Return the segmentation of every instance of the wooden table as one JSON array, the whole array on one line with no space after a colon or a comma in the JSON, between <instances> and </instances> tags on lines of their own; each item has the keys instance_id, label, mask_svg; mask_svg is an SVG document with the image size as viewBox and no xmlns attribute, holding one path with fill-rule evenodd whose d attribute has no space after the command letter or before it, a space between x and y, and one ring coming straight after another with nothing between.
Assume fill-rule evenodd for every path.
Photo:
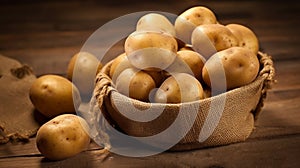
<instances>
[{"instance_id":1,"label":"wooden table","mask_svg":"<svg viewBox=\"0 0 300 168\"><path fill-rule=\"evenodd\" d=\"M33 67L37 76L45 74L54 74L65 75L68 62L73 55L80 50L85 41L91 34L105 23L111 20L126 14L146 10L152 10L168 12L177 14L194 5L203 5L212 9L216 14L220 22L224 24L231 23L239 23L249 26L258 35L262 50L273 56L276 70L276 77L277 83L269 93L263 110L256 123L256 128L248 139L244 142L218 147L182 152L166 152L158 155L142 158L130 158L103 151L102 148L92 142L89 149L74 157L62 161L52 162L48 161L40 154L35 145L35 137L31 138L29 142L24 144L20 143L15 144L9 143L0 146L0 167L6 168L11 167L152 167L156 166L163 167L247 167L300 167L300 96L300 61L299 50L300 3L287 0L283 1L262 1L256 0L240 1L226 0L218 1L206 0L202 1L190 0L175 1L171 0L155 1L144 1L130 0L126 2L110 0L106 2L94 1L37 1L31 0L19 1L15 0L11 1L6 0L0 3L0 53L9 57L14 58Z\"/></svg>"}]
</instances>

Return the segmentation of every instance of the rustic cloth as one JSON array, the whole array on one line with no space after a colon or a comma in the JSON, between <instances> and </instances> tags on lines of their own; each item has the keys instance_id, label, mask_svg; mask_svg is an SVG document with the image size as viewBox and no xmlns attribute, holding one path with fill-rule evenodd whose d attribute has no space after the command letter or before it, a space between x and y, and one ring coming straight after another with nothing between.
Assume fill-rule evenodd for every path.
<instances>
[{"instance_id":1,"label":"rustic cloth","mask_svg":"<svg viewBox=\"0 0 300 168\"><path fill-rule=\"evenodd\" d=\"M39 125L34 116L34 107L31 102L29 98L29 90L32 83L36 78L32 71L30 67L22 64L16 60L0 55L0 114L0 144L9 142L10 141L28 141L28 138L34 135L39 127Z\"/></svg>"},{"instance_id":2,"label":"rustic cloth","mask_svg":"<svg viewBox=\"0 0 300 168\"><path fill-rule=\"evenodd\" d=\"M111 62L105 65L102 70L97 76L95 82L95 87L93 98L97 100L96 104L90 104L96 108L100 108L102 113L112 125L129 135L140 137L155 135L168 128L174 122L177 117L181 117L179 126L173 134L176 134L186 130L184 127L192 123L191 129L185 135L177 144L173 146L170 150L177 151L224 145L244 141L248 138L254 128L254 123L261 111L267 92L274 80L275 71L271 56L259 51L258 56L261 67L258 77L251 83L245 86L228 91L225 93L198 101L178 104L163 104L142 102L125 96L117 92L112 81L108 75ZM117 107L124 107L123 110L132 104L137 110L131 113L142 116L141 109L156 108L163 106L165 107L160 116L151 121L143 122L132 120L126 117L119 111ZM163 143L168 137L160 139L158 143ZM195 122L193 118L195 108L197 110ZM181 108L184 115L178 115ZM222 113L217 112L220 105ZM204 135L201 140L200 134ZM100 111L95 109L95 113Z\"/></svg>"}]
</instances>

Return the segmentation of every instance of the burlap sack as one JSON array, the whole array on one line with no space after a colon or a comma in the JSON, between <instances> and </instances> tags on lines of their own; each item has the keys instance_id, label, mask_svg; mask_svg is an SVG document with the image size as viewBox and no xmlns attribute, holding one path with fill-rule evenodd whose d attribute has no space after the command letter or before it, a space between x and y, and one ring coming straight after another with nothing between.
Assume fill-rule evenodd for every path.
<instances>
[{"instance_id":1,"label":"burlap sack","mask_svg":"<svg viewBox=\"0 0 300 168\"><path fill-rule=\"evenodd\" d=\"M17 60L0 55L0 144L9 142L10 141L28 141L30 137L35 135L40 125L35 118L35 109L29 98L29 90L32 84L36 79L36 77L30 67L22 64Z\"/></svg>"},{"instance_id":2,"label":"burlap sack","mask_svg":"<svg viewBox=\"0 0 300 168\"><path fill-rule=\"evenodd\" d=\"M143 102L129 98L117 92L111 80L107 75L110 68L111 62L104 66L101 72L96 76L96 86L94 92L93 98L97 100L95 107L99 107L111 124L116 125L120 130L129 135L140 137L155 135L163 131L171 125L177 117L182 117L180 121L182 122L172 134L177 134L182 131L187 123L192 122L191 128L183 138L174 146L169 150L186 150L214 146L224 145L237 142L245 141L251 133L254 127L254 123L262 107L267 91L272 83L275 72L271 57L266 54L259 52L258 56L261 64L261 69L259 74L255 81L245 86L231 90L225 93L195 102L176 104L152 104ZM131 120L121 114L117 107L122 107L127 108L131 103L137 109L147 109L151 107L154 110L160 106L166 106L160 116L151 121L145 122L140 122ZM222 113L215 114L211 109L215 110L219 108L218 102L225 103ZM191 121L192 112L196 107L197 111L195 122ZM211 135L203 140L199 139L200 131L201 135ZM140 110L132 111L133 114L142 115ZM177 116L181 108L183 111L184 115ZM161 138L161 144L168 138ZM206 120L209 114L211 119ZM205 127L203 122L206 122ZM215 128L214 124L217 124Z\"/></svg>"}]
</instances>

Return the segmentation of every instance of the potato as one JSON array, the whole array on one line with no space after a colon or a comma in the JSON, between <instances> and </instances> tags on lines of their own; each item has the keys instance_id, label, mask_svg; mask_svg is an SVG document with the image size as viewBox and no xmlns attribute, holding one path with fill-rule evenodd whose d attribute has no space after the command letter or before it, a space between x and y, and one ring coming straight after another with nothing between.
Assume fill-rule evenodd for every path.
<instances>
[{"instance_id":1,"label":"potato","mask_svg":"<svg viewBox=\"0 0 300 168\"><path fill-rule=\"evenodd\" d=\"M238 40L238 46L244 47L247 48L252 51L256 54L258 53L259 47L259 42L257 37L253 31L249 28L245 26L238 24L229 24L225 26L230 29L230 30L235 36Z\"/></svg>"},{"instance_id":2,"label":"potato","mask_svg":"<svg viewBox=\"0 0 300 168\"><path fill-rule=\"evenodd\" d=\"M37 133L36 138L36 145L41 154L47 158L51 160L60 160L68 158L74 156L87 148L90 142L90 138L87 132L88 128L86 121L82 118L78 116L71 114L64 114L56 117L47 122L40 127Z\"/></svg>"},{"instance_id":3,"label":"potato","mask_svg":"<svg viewBox=\"0 0 300 168\"><path fill-rule=\"evenodd\" d=\"M137 23L136 28L137 31L149 31L164 32L169 34L174 37L175 37L175 29L172 23L163 15L156 13L148 13L140 18Z\"/></svg>"},{"instance_id":4,"label":"potato","mask_svg":"<svg viewBox=\"0 0 300 168\"><path fill-rule=\"evenodd\" d=\"M207 59L212 55L219 51L229 48L229 47L238 46L238 41L236 37L233 34L226 26L219 24L206 24L208 25L203 25L199 26L193 31L191 41L192 39L192 45L194 50L202 55Z\"/></svg>"},{"instance_id":5,"label":"potato","mask_svg":"<svg viewBox=\"0 0 300 168\"><path fill-rule=\"evenodd\" d=\"M164 81L155 94L154 98L154 102L159 103L178 103L189 102L199 100L204 98L204 92L202 86L198 80L194 77L193 76L186 73L175 73Z\"/></svg>"},{"instance_id":6,"label":"potato","mask_svg":"<svg viewBox=\"0 0 300 168\"><path fill-rule=\"evenodd\" d=\"M232 47L225 50L219 52L213 55L205 64L202 73L203 79L206 84L211 87L216 87L212 89L219 90L225 87L220 85L223 83L226 83L226 87L225 89L229 90L235 88L251 83L256 77L259 71L259 65L260 67L259 61L256 55L252 52L245 48L241 47ZM220 78L220 74L225 73L225 79ZM221 67L218 63L218 60L221 64ZM213 83L211 83L211 79L213 79ZM222 80L226 80L226 82L222 82Z\"/></svg>"},{"instance_id":7,"label":"potato","mask_svg":"<svg viewBox=\"0 0 300 168\"><path fill-rule=\"evenodd\" d=\"M177 56L187 64L193 73L194 77L199 80L201 80L202 76L202 69L204 65L205 61L205 58L198 53L193 51L185 50L183 51L179 51L177 52Z\"/></svg>"},{"instance_id":8,"label":"potato","mask_svg":"<svg viewBox=\"0 0 300 168\"><path fill-rule=\"evenodd\" d=\"M102 67L102 65L96 57L92 54L88 52L79 52L72 57L68 65L67 72L67 78L72 81L76 85L80 92L83 97L83 95L87 96L91 95L94 87L94 80L96 75Z\"/></svg>"},{"instance_id":9,"label":"potato","mask_svg":"<svg viewBox=\"0 0 300 168\"><path fill-rule=\"evenodd\" d=\"M139 69L150 70L157 70L159 71L167 67L173 62L176 57L176 53L178 48L177 42L175 38L165 33L151 32L134 32L128 36L125 42L124 48L128 58L131 64L135 67Z\"/></svg>"},{"instance_id":10,"label":"potato","mask_svg":"<svg viewBox=\"0 0 300 168\"><path fill-rule=\"evenodd\" d=\"M45 116L50 118L64 113L74 113L80 104L81 100L80 94L76 86L72 84L69 80L63 77L56 75L44 75L35 80L32 85L29 92L30 99L33 104L37 110Z\"/></svg>"},{"instance_id":11,"label":"potato","mask_svg":"<svg viewBox=\"0 0 300 168\"><path fill-rule=\"evenodd\" d=\"M197 26L205 24L216 24L217 20L215 15L211 10L206 7L202 6L197 6L188 9L182 13L176 18L174 26L175 28L177 38L178 38L188 44L191 44L191 36L193 31Z\"/></svg>"},{"instance_id":12,"label":"potato","mask_svg":"<svg viewBox=\"0 0 300 168\"><path fill-rule=\"evenodd\" d=\"M149 93L150 93L152 89L156 88L155 82L152 77L148 74L142 71L133 68L129 68L125 70L119 75L119 76L116 81L116 89L121 93L131 98L147 102L149 101Z\"/></svg>"},{"instance_id":13,"label":"potato","mask_svg":"<svg viewBox=\"0 0 300 168\"><path fill-rule=\"evenodd\" d=\"M120 74L121 73L126 69L129 68L134 68L129 61L126 55L126 53L122 53L122 54L118 56L118 57L114 59L111 65L109 74L111 78L113 81L114 82L115 82L117 78Z\"/></svg>"}]
</instances>

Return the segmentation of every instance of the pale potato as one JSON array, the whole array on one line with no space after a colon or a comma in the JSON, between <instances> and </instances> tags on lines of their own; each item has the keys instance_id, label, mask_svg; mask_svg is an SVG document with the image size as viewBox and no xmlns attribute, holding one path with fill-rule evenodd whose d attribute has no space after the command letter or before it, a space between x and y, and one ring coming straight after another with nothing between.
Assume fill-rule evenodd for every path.
<instances>
[{"instance_id":1,"label":"pale potato","mask_svg":"<svg viewBox=\"0 0 300 168\"><path fill-rule=\"evenodd\" d=\"M183 41L188 44L191 44L191 36L193 31L197 26L205 24L215 24L217 23L217 19L214 13L209 8L202 6L195 6L197 7L193 7L186 10L182 13L176 18L174 26L175 28L177 38Z\"/></svg>"},{"instance_id":2,"label":"pale potato","mask_svg":"<svg viewBox=\"0 0 300 168\"><path fill-rule=\"evenodd\" d=\"M67 70L67 78L74 83L80 92L82 96L87 96L91 95L94 87L94 80L97 73L99 72L103 65L102 64L94 55L88 52L79 52L73 56L69 62Z\"/></svg>"},{"instance_id":3,"label":"pale potato","mask_svg":"<svg viewBox=\"0 0 300 168\"><path fill-rule=\"evenodd\" d=\"M175 37L175 29L173 25L164 15L157 13L148 13L140 18L137 23L136 28L137 31L151 31L164 32L170 34L170 35Z\"/></svg>"},{"instance_id":4,"label":"pale potato","mask_svg":"<svg viewBox=\"0 0 300 168\"><path fill-rule=\"evenodd\" d=\"M257 77L259 70L260 65L257 56L252 52L245 48L241 47L232 47L225 50L219 52L213 55L205 64L202 73L203 79L206 84L211 87L215 90L223 90L224 87L227 91L228 90L242 86L243 86L252 82ZM225 79L221 76L222 72L225 76ZM225 83L226 87L221 85Z\"/></svg>"},{"instance_id":5,"label":"pale potato","mask_svg":"<svg viewBox=\"0 0 300 168\"><path fill-rule=\"evenodd\" d=\"M193 31L191 41L192 39L192 45L194 50L202 55L207 59L212 55L219 51L226 49L231 47L238 46L238 41L236 37L233 34L226 26L219 24L205 24L207 25L203 25L199 26Z\"/></svg>"},{"instance_id":6,"label":"pale potato","mask_svg":"<svg viewBox=\"0 0 300 168\"><path fill-rule=\"evenodd\" d=\"M124 70L118 77L116 81L116 89L121 93L131 98L147 102L149 101L149 94L156 86L155 82L151 76L145 72L133 68L129 68L125 70Z\"/></svg>"},{"instance_id":7,"label":"pale potato","mask_svg":"<svg viewBox=\"0 0 300 168\"><path fill-rule=\"evenodd\" d=\"M194 77L193 76L186 73L175 73L164 81L155 94L154 98L154 102L159 103L178 103L189 102L199 100L204 98L204 92L201 83Z\"/></svg>"},{"instance_id":8,"label":"pale potato","mask_svg":"<svg viewBox=\"0 0 300 168\"><path fill-rule=\"evenodd\" d=\"M230 29L230 30L235 36L238 40L238 46L247 48L248 49L252 51L256 54L258 53L259 47L259 42L257 37L255 33L249 28L243 25L239 24L229 24L225 26Z\"/></svg>"},{"instance_id":9,"label":"pale potato","mask_svg":"<svg viewBox=\"0 0 300 168\"><path fill-rule=\"evenodd\" d=\"M176 57L176 53L178 49L178 45L175 38L165 33L151 32L144 32L138 31L140 32L134 32L128 36L125 42L124 48L127 56L129 60L132 65L139 69L148 70L157 70L159 71L167 67L173 62Z\"/></svg>"},{"instance_id":10,"label":"pale potato","mask_svg":"<svg viewBox=\"0 0 300 168\"><path fill-rule=\"evenodd\" d=\"M90 138L88 134L88 127L86 121L82 118L78 116L70 114L64 114L56 117L47 122L40 127L37 133L36 138L36 144L38 149L43 156L51 160L60 160L68 158L74 156L87 148L90 142Z\"/></svg>"},{"instance_id":11,"label":"pale potato","mask_svg":"<svg viewBox=\"0 0 300 168\"><path fill-rule=\"evenodd\" d=\"M75 113L77 109L80 104L81 100L80 94L76 86L66 78L56 75L43 75L34 81L30 89L29 94L31 101L37 110L45 116L50 118L64 113Z\"/></svg>"}]
</instances>

